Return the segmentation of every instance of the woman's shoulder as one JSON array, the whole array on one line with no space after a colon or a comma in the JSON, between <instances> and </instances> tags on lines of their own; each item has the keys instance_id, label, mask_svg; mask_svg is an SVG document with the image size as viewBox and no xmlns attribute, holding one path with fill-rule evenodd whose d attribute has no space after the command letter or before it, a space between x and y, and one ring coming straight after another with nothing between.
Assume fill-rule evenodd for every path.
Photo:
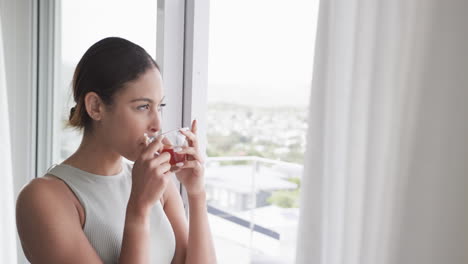
<instances>
[{"instance_id":1,"label":"woman's shoulder","mask_svg":"<svg viewBox=\"0 0 468 264\"><path fill-rule=\"evenodd\" d=\"M64 189L61 183L61 180L51 174L47 174L43 176L32 180L22 188L19 194L19 197L30 197L39 198L35 196L41 197L45 194L50 195L55 195L60 196L65 194Z\"/></svg>"},{"instance_id":2,"label":"woman's shoulder","mask_svg":"<svg viewBox=\"0 0 468 264\"><path fill-rule=\"evenodd\" d=\"M63 183L58 179L51 175L47 175L31 181L23 187L18 196L16 203L16 220L18 233L25 255L34 264L34 260L45 259L58 258L73 254L73 250L77 247L82 248L87 242L83 234L83 225L80 226L80 212L78 212ZM44 243L48 243L48 248L40 245ZM53 252L50 250L57 250Z\"/></svg>"},{"instance_id":3,"label":"woman's shoulder","mask_svg":"<svg viewBox=\"0 0 468 264\"><path fill-rule=\"evenodd\" d=\"M66 184L61 179L51 174L48 173L43 176L32 180L21 189L20 194L24 192L28 194L30 193L34 193L38 192L43 193L45 192L52 193L55 195L66 195L67 191Z\"/></svg>"},{"instance_id":4,"label":"woman's shoulder","mask_svg":"<svg viewBox=\"0 0 468 264\"><path fill-rule=\"evenodd\" d=\"M30 201L42 206L47 206L51 201L47 198L53 198L57 199L62 203L73 205L73 201L69 197L66 186L61 180L51 174L47 174L42 177L38 178L32 180L22 188L18 196L17 203L22 202L26 202ZM42 202L45 205L41 205Z\"/></svg>"},{"instance_id":5,"label":"woman's shoulder","mask_svg":"<svg viewBox=\"0 0 468 264\"><path fill-rule=\"evenodd\" d=\"M22 188L18 196L16 204L17 213L27 216L31 213L38 212L46 212L52 209L57 209L62 208L65 213L75 214L77 205L72 193L71 192L63 181L52 175L47 174L42 177L38 178L32 180Z\"/></svg>"}]
</instances>

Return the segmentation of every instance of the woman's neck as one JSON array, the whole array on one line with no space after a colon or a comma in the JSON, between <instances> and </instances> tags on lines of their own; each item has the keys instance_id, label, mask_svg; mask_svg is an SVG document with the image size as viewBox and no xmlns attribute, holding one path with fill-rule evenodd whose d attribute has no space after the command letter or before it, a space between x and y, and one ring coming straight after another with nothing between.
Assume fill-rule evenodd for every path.
<instances>
[{"instance_id":1,"label":"woman's neck","mask_svg":"<svg viewBox=\"0 0 468 264\"><path fill-rule=\"evenodd\" d=\"M63 163L94 174L106 176L109 176L117 174L122 170L121 163L121 157L118 153L109 151L109 148L105 146L102 141L92 133L84 133L82 141L77 151L64 161Z\"/></svg>"}]
</instances>

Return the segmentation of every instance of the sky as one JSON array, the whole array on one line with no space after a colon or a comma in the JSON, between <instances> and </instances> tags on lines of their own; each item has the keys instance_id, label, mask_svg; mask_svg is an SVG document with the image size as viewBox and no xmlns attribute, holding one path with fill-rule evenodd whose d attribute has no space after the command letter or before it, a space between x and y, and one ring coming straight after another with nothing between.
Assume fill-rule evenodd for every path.
<instances>
[{"instance_id":1,"label":"sky","mask_svg":"<svg viewBox=\"0 0 468 264\"><path fill-rule=\"evenodd\" d=\"M208 102L225 102L269 106L285 105L292 106L308 106L313 67L313 57L318 0L292 0L288 1L272 0L210 0L210 7L208 77ZM156 31L157 1L151 0L118 1L114 0L61 1L61 54L63 62L75 65L87 48L100 39L109 36L119 36L124 37L142 46L154 57L156 52Z\"/></svg>"}]
</instances>

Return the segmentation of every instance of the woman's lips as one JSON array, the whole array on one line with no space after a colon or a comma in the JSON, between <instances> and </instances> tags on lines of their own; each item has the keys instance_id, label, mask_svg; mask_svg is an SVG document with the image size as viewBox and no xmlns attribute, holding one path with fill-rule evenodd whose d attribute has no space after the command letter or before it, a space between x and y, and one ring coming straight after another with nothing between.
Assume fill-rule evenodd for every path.
<instances>
[{"instance_id":1,"label":"woman's lips","mask_svg":"<svg viewBox=\"0 0 468 264\"><path fill-rule=\"evenodd\" d=\"M146 133L144 133L144 136L146 145L150 144L151 142L155 140L156 136L157 135L149 135Z\"/></svg>"}]
</instances>

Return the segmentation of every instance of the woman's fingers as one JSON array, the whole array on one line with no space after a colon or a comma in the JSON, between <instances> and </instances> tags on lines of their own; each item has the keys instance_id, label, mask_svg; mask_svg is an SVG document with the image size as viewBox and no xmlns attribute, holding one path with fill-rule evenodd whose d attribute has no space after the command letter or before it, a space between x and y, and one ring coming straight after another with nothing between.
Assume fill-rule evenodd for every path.
<instances>
[{"instance_id":1,"label":"woman's fingers","mask_svg":"<svg viewBox=\"0 0 468 264\"><path fill-rule=\"evenodd\" d=\"M171 155L169 153L165 152L164 152L156 158L154 159L149 160L150 166L150 167L154 168L159 166L159 165L167 163L168 165L171 158Z\"/></svg>"},{"instance_id":2,"label":"woman's fingers","mask_svg":"<svg viewBox=\"0 0 468 264\"><path fill-rule=\"evenodd\" d=\"M169 162L166 162L156 167L153 167L157 175L161 175L166 173L170 171L171 167L171 166Z\"/></svg>"},{"instance_id":3,"label":"woman's fingers","mask_svg":"<svg viewBox=\"0 0 468 264\"><path fill-rule=\"evenodd\" d=\"M152 159L153 158L155 153L159 155L160 154L160 150L163 148L163 144L162 141L164 138L164 136L160 135L152 142L148 145L146 149L142 152L141 157L144 160Z\"/></svg>"},{"instance_id":4,"label":"woman's fingers","mask_svg":"<svg viewBox=\"0 0 468 264\"><path fill-rule=\"evenodd\" d=\"M189 161L185 161L183 165L183 166L180 167L180 169L195 168L201 168L202 166L202 164L197 160L191 160Z\"/></svg>"},{"instance_id":5,"label":"woman's fingers","mask_svg":"<svg viewBox=\"0 0 468 264\"><path fill-rule=\"evenodd\" d=\"M203 164L204 162L200 154L196 148L192 147L183 147L183 148L175 152L178 154L185 154L190 155L192 156L194 160L198 160L199 162Z\"/></svg>"},{"instance_id":6,"label":"woman's fingers","mask_svg":"<svg viewBox=\"0 0 468 264\"><path fill-rule=\"evenodd\" d=\"M189 144L189 146L193 147L198 148L198 141L196 135L191 131L187 131L180 129L182 130L179 130L183 135L187 137Z\"/></svg>"},{"instance_id":7,"label":"woman's fingers","mask_svg":"<svg viewBox=\"0 0 468 264\"><path fill-rule=\"evenodd\" d=\"M198 128L197 122L196 118L194 121L193 119L192 126L192 131L196 136Z\"/></svg>"}]
</instances>

